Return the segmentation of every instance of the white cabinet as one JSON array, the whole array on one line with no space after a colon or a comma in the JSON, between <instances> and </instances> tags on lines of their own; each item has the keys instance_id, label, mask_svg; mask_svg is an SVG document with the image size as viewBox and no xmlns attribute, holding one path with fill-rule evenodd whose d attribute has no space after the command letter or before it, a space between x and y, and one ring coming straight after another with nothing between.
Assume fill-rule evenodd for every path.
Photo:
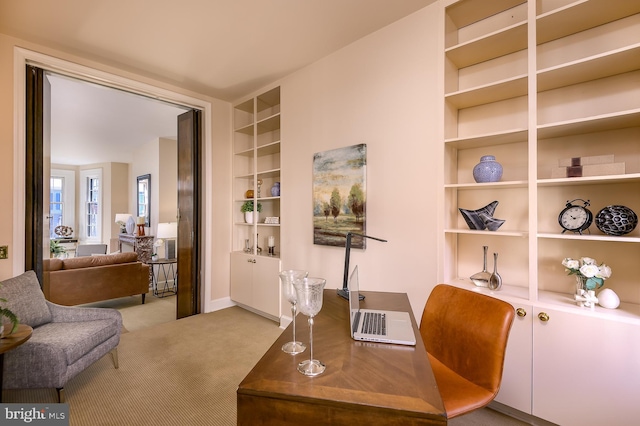
<instances>
[{"instance_id":1,"label":"white cabinet","mask_svg":"<svg viewBox=\"0 0 640 426\"><path fill-rule=\"evenodd\" d=\"M516 314L508 342L501 386L495 401L531 415L532 375L532 365L533 341L532 336L533 306L520 304L515 306Z\"/></svg>"},{"instance_id":2,"label":"white cabinet","mask_svg":"<svg viewBox=\"0 0 640 426\"><path fill-rule=\"evenodd\" d=\"M231 281L230 294L232 299L240 305L277 321L280 316L280 286L279 281L280 259L272 257L258 256L242 253L231 253Z\"/></svg>"},{"instance_id":3,"label":"white cabinet","mask_svg":"<svg viewBox=\"0 0 640 426\"><path fill-rule=\"evenodd\" d=\"M497 252L503 284L501 291L478 290L526 309L527 315L516 319L508 348L503 383L497 401L526 413L560 424L612 424L640 416L640 407L625 395L640 395L637 344L640 333L640 281L634 267L640 258L640 227L623 236L606 235L593 224L585 234L562 233L557 216L569 200L587 199L594 215L608 205L625 205L640 215L640 2L623 0L452 0L444 2L443 93L442 190L443 208L440 219L441 281L465 288L475 288L469 277L482 269L482 246L489 245L489 254ZM615 291L623 302L618 310L608 310L597 306L594 311L578 307L572 299L574 278L566 275L561 262L564 257L578 258L588 256L610 265L614 273L605 285ZM615 163L624 163L625 170L612 175L602 171L593 176L568 177L555 174L560 159L612 155ZM478 209L495 200L500 201L494 216L506 222L496 231L470 230L457 209ZM475 183L472 171L482 155L494 155L505 169L501 181L493 183ZM536 316L543 310L551 319L544 324Z\"/></svg>"},{"instance_id":4,"label":"white cabinet","mask_svg":"<svg viewBox=\"0 0 640 426\"><path fill-rule=\"evenodd\" d=\"M279 308L280 293L279 289L280 227L280 193L271 193L271 188L280 182L280 153L281 149L280 130L281 117L280 110L280 87L275 87L248 99L241 101L234 105L234 115L233 152L232 156L233 168L232 197L233 195L231 273L231 299L246 307L278 319L280 315ZM254 218L251 222L245 220L245 215L241 208L248 202L252 207ZM257 262L249 269L244 259L248 255ZM274 243L273 255L269 254L269 240ZM277 271L273 266L278 265Z\"/></svg>"},{"instance_id":5,"label":"white cabinet","mask_svg":"<svg viewBox=\"0 0 640 426\"><path fill-rule=\"evenodd\" d=\"M579 426L613 424L629 424L640 416L638 401L640 394L640 329L637 325L603 319L595 315L581 315L548 309L535 308L534 312L533 327L534 348L533 355L533 415L564 426ZM541 314L547 314L548 320L543 322L537 317Z\"/></svg>"},{"instance_id":6,"label":"white cabinet","mask_svg":"<svg viewBox=\"0 0 640 426\"><path fill-rule=\"evenodd\" d=\"M640 393L640 329L637 325L605 318L589 311L578 314L553 309L516 304L517 315L510 335L504 369L502 385L496 401L530 415L564 426L580 426L610 424L625 424L640 415L637 398Z\"/></svg>"}]
</instances>

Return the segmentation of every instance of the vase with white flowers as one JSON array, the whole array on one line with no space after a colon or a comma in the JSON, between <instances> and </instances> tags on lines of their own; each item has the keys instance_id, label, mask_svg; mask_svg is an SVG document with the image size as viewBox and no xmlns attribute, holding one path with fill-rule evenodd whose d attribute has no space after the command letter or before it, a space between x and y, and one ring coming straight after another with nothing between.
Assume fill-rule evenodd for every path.
<instances>
[{"instance_id":1,"label":"vase with white flowers","mask_svg":"<svg viewBox=\"0 0 640 426\"><path fill-rule=\"evenodd\" d=\"M595 295L595 290L600 288L604 285L604 281L610 277L612 272L610 267L603 263L599 264L595 259L587 257L583 257L577 260L570 258L565 258L562 263L568 275L576 275L576 291L575 298L580 306L593 307L598 301Z\"/></svg>"}]
</instances>

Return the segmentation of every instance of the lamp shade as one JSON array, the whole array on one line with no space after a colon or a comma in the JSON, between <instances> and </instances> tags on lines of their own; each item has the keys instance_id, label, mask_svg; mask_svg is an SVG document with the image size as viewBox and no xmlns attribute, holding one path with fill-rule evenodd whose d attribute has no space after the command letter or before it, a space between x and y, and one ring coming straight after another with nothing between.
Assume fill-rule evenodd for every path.
<instances>
[{"instance_id":1,"label":"lamp shade","mask_svg":"<svg viewBox=\"0 0 640 426\"><path fill-rule=\"evenodd\" d=\"M125 224L126 224L130 216L132 215L128 214L116 214L115 217L115 221L116 223L121 222Z\"/></svg>"},{"instance_id":2,"label":"lamp shade","mask_svg":"<svg viewBox=\"0 0 640 426\"><path fill-rule=\"evenodd\" d=\"M145 223L145 217L143 216L138 216L137 219L136 223L139 225L144 225Z\"/></svg>"},{"instance_id":3,"label":"lamp shade","mask_svg":"<svg viewBox=\"0 0 640 426\"><path fill-rule=\"evenodd\" d=\"M177 238L177 222L172 222L168 223L158 223L158 226L156 236L158 238L168 239Z\"/></svg>"}]
</instances>

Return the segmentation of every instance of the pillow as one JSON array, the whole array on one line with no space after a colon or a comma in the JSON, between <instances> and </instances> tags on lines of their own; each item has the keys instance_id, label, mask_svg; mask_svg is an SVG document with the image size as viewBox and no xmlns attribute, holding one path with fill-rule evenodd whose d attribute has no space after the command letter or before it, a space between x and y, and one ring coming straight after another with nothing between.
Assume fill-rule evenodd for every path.
<instances>
[{"instance_id":1,"label":"pillow","mask_svg":"<svg viewBox=\"0 0 640 426\"><path fill-rule=\"evenodd\" d=\"M19 276L2 281L0 289L0 297L7 299L6 303L3 302L3 306L11 310L18 318L21 323L26 324L34 328L52 321L52 315L48 307L43 293L41 289L36 275L34 271L27 271Z\"/></svg>"}]
</instances>

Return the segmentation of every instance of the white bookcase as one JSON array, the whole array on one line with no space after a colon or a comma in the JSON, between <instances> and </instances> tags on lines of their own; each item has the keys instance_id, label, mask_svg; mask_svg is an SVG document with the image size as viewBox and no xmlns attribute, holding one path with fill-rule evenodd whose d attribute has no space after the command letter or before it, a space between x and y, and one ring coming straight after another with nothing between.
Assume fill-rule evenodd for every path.
<instances>
[{"instance_id":1,"label":"white bookcase","mask_svg":"<svg viewBox=\"0 0 640 426\"><path fill-rule=\"evenodd\" d=\"M627 353L631 357L640 357L640 343L627 343L627 339L640 339L640 277L635 266L640 260L640 226L625 236L608 236L599 231L594 223L585 235L562 233L557 217L569 199L588 199L594 216L607 205L623 204L640 215L640 2L623 0L490 0L445 1L444 20L444 172L442 188L445 202L442 229L442 278L445 282L505 299L520 310L509 347L503 389L497 400L518 410L561 424L594 424L599 407L607 406L608 422L640 414L640 407L621 405L620 399L597 388L640 394L640 380L622 382L620 367L624 364L627 376L640 377L640 362L622 363L611 354ZM590 256L611 266L613 275L604 285L617 293L623 302L618 310L579 308L573 300L575 280L563 271L562 258ZM559 159L611 154L626 166L625 174L572 178L551 178ZM605 369L592 383L579 377L570 360L580 364L585 346L550 347L543 342L562 342L562 335L580 335L601 359L600 365L582 365L582 369ZM497 232L469 230L457 208L478 209L495 200L500 201L494 216L507 221ZM482 248L489 245L488 270L492 270L492 253L499 253L498 269L504 284L500 292L476 288L468 277L482 269ZM476 183L471 172L482 155L495 155L505 170L501 182ZM574 399L560 396L553 388L584 394L593 391L606 401L575 408L568 403L570 417L564 417L554 406ZM600 331L618 336L618 327L632 332L635 336L613 341L593 334L594 322ZM547 359L550 353L557 355L555 364ZM617 348L599 345L600 338ZM548 314L549 321L540 320L537 314ZM524 380L523 367L530 373Z\"/></svg>"},{"instance_id":2,"label":"white bookcase","mask_svg":"<svg viewBox=\"0 0 640 426\"><path fill-rule=\"evenodd\" d=\"M281 122L280 105L280 87L275 87L234 105L233 169L233 208L231 268L231 299L243 306L278 321L280 314L280 286L278 274L280 270L280 223L264 223L267 217L280 217L280 195L272 196L271 189L275 182L280 182L280 155L281 149L280 126ZM253 201L254 209L260 204L262 209L258 220L248 224L240 207L247 201ZM275 255L269 255L268 242L271 237L275 243ZM253 195L247 198L247 191L253 191ZM250 249L246 252L247 240Z\"/></svg>"}]
</instances>

